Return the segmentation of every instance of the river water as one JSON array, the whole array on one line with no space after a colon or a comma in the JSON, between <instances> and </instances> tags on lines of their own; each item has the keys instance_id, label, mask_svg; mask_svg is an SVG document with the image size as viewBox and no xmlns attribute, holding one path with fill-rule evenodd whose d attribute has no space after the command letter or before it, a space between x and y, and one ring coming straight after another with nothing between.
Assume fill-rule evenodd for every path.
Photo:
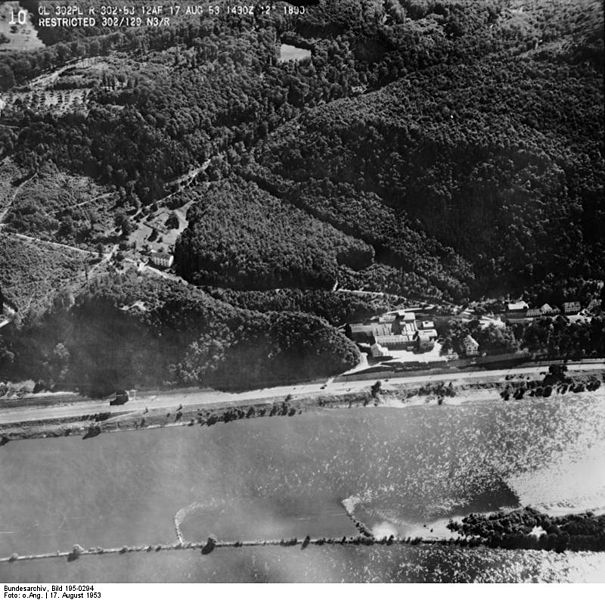
<instances>
[{"instance_id":1,"label":"river water","mask_svg":"<svg viewBox=\"0 0 605 600\"><path fill-rule=\"evenodd\" d=\"M143 544L204 540L210 533L222 539L240 539L354 535L356 531L342 506L343 501L376 533L436 535L449 517L529 504L553 514L605 508L605 399L602 394L514 402L480 402L457 405L325 410L299 416L245 420L206 428L190 427L108 434L87 440L72 438L12 442L0 448L0 556L70 549L73 544L109 547ZM323 547L220 549L205 557L191 550L156 554L85 557L72 563L59 559L0 565L1 581L572 581L605 581L605 553L561 553L437 547Z\"/></svg>"}]
</instances>

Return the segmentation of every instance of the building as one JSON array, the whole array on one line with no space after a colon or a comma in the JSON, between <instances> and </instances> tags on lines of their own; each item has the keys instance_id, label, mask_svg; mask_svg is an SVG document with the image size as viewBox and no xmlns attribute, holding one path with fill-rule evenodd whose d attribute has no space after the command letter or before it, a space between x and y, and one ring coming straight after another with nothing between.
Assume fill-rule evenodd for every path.
<instances>
[{"instance_id":1,"label":"building","mask_svg":"<svg viewBox=\"0 0 605 600\"><path fill-rule=\"evenodd\" d=\"M524 301L520 301L513 303L509 303L507 304L507 308L508 312L520 312L525 311L529 309L529 305Z\"/></svg>"},{"instance_id":2,"label":"building","mask_svg":"<svg viewBox=\"0 0 605 600\"><path fill-rule=\"evenodd\" d=\"M423 352L432 350L438 336L433 321L416 320L415 313L407 311L400 310L390 312L380 316L376 316L364 323L350 324L349 329L349 335L357 344L370 344L372 356L376 358L388 355L388 352L395 350L404 350L409 351L418 350Z\"/></svg>"},{"instance_id":3,"label":"building","mask_svg":"<svg viewBox=\"0 0 605 600\"><path fill-rule=\"evenodd\" d=\"M407 335L380 335L375 337L376 344L377 344L390 350L411 350L415 345L415 338Z\"/></svg>"},{"instance_id":4,"label":"building","mask_svg":"<svg viewBox=\"0 0 605 600\"><path fill-rule=\"evenodd\" d=\"M416 342L416 350L419 352L428 352L432 350L435 346L436 335L435 338L423 331L419 331L416 335L415 344Z\"/></svg>"},{"instance_id":5,"label":"building","mask_svg":"<svg viewBox=\"0 0 605 600\"><path fill-rule=\"evenodd\" d=\"M349 335L354 342L358 343L366 343L370 344L374 343L374 327L372 323L365 324L363 323L354 323L349 326Z\"/></svg>"},{"instance_id":6,"label":"building","mask_svg":"<svg viewBox=\"0 0 605 600\"><path fill-rule=\"evenodd\" d=\"M378 316L375 316L370 318L370 322L385 323L390 323L394 322L397 318L398 317L394 314L390 313L386 313L386 314Z\"/></svg>"},{"instance_id":7,"label":"building","mask_svg":"<svg viewBox=\"0 0 605 600\"><path fill-rule=\"evenodd\" d=\"M542 316L543 314L542 310L539 308L530 308L525 312L526 317L531 318L537 318Z\"/></svg>"},{"instance_id":8,"label":"building","mask_svg":"<svg viewBox=\"0 0 605 600\"><path fill-rule=\"evenodd\" d=\"M516 302L507 304L507 310L504 316L506 320L512 323L519 322L523 322L530 319L535 318L528 315L528 312L532 309L530 309L528 304L524 301L520 301Z\"/></svg>"},{"instance_id":9,"label":"building","mask_svg":"<svg viewBox=\"0 0 605 600\"><path fill-rule=\"evenodd\" d=\"M371 346L370 351L372 358L389 358L390 356L388 350L384 347L377 343L376 343Z\"/></svg>"},{"instance_id":10,"label":"building","mask_svg":"<svg viewBox=\"0 0 605 600\"><path fill-rule=\"evenodd\" d=\"M579 313L581 310L581 305L579 302L575 301L572 301L568 302L564 302L563 305L563 310L566 315Z\"/></svg>"},{"instance_id":11,"label":"building","mask_svg":"<svg viewBox=\"0 0 605 600\"><path fill-rule=\"evenodd\" d=\"M548 303L544 303L540 308L542 315L546 316L550 316L559 313L558 309L551 307Z\"/></svg>"},{"instance_id":12,"label":"building","mask_svg":"<svg viewBox=\"0 0 605 600\"><path fill-rule=\"evenodd\" d=\"M417 321L416 323L419 335L429 340L434 341L437 339L438 335L433 321L428 321Z\"/></svg>"},{"instance_id":13,"label":"building","mask_svg":"<svg viewBox=\"0 0 605 600\"><path fill-rule=\"evenodd\" d=\"M174 261L174 258L172 254L165 253L161 252L151 252L151 262L158 267L167 268L171 267Z\"/></svg>"},{"instance_id":14,"label":"building","mask_svg":"<svg viewBox=\"0 0 605 600\"><path fill-rule=\"evenodd\" d=\"M602 300L600 299L595 299L591 300L587 308L587 310L593 313L597 313L601 308L602 304Z\"/></svg>"},{"instance_id":15,"label":"building","mask_svg":"<svg viewBox=\"0 0 605 600\"><path fill-rule=\"evenodd\" d=\"M467 335L462 341L462 345L465 356L477 356L479 353L479 344L471 335Z\"/></svg>"}]
</instances>

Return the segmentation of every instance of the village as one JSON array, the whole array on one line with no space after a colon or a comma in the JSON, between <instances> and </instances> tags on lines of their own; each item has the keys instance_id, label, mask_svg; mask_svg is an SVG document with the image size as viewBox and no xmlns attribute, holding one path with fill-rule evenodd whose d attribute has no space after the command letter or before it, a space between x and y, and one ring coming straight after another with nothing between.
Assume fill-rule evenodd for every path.
<instances>
[{"instance_id":1,"label":"village","mask_svg":"<svg viewBox=\"0 0 605 600\"><path fill-rule=\"evenodd\" d=\"M470 333L459 340L459 350L455 351L444 339L452 323L463 324L475 323L479 329L503 330L514 325L527 325L539 319L561 319L567 324L590 323L593 317L601 314L601 299L592 299L585 307L577 300L566 301L559 307L545 303L538 307L533 307L523 300L503 303L502 310L486 313L478 308L446 307L424 304L406 308L400 308L373 316L363 322L351 323L346 327L346 333L358 346L363 358L355 372L374 367L400 369L478 366L482 364L491 365L494 361L503 362L529 360L532 355L525 349L519 349L513 352L499 353L482 351L480 344Z\"/></svg>"}]
</instances>

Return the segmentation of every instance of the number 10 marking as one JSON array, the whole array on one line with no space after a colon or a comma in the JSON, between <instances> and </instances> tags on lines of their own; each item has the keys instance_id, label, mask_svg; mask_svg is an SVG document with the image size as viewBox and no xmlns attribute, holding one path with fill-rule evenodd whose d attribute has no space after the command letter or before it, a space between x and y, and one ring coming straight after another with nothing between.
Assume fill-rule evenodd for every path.
<instances>
[{"instance_id":1,"label":"number 10 marking","mask_svg":"<svg viewBox=\"0 0 605 600\"><path fill-rule=\"evenodd\" d=\"M17 14L17 18L15 20L15 13L14 9L11 9L11 14L10 18L9 25L17 25L15 24L25 25L27 22L27 11L20 9Z\"/></svg>"}]
</instances>

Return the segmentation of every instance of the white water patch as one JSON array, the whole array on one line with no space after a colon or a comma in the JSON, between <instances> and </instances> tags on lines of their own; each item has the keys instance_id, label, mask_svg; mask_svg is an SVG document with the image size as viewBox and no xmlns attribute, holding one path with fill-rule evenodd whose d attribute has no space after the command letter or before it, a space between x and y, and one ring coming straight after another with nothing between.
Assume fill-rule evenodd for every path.
<instances>
[{"instance_id":1,"label":"white water patch","mask_svg":"<svg viewBox=\"0 0 605 600\"><path fill-rule=\"evenodd\" d=\"M361 498L358 496L352 496L342 500L342 504L349 515L354 512L356 507L362 502Z\"/></svg>"},{"instance_id":2,"label":"white water patch","mask_svg":"<svg viewBox=\"0 0 605 600\"><path fill-rule=\"evenodd\" d=\"M398 531L396 527L387 521L383 521L372 528L372 535L376 538L381 539L387 537L394 536L398 536Z\"/></svg>"},{"instance_id":3,"label":"white water patch","mask_svg":"<svg viewBox=\"0 0 605 600\"><path fill-rule=\"evenodd\" d=\"M194 512L199 510L203 511L217 507L217 503L207 503L195 502L185 507L178 510L174 517L175 531L179 542L184 544L185 540L182 531L182 525L186 518Z\"/></svg>"},{"instance_id":4,"label":"white water patch","mask_svg":"<svg viewBox=\"0 0 605 600\"><path fill-rule=\"evenodd\" d=\"M583 456L573 455L564 457L556 463L537 470L508 477L507 483L517 494L523 506L530 505L539 510L553 516L590 511L600 514L605 514L605 440L600 440L597 444L588 449Z\"/></svg>"},{"instance_id":5,"label":"white water patch","mask_svg":"<svg viewBox=\"0 0 605 600\"><path fill-rule=\"evenodd\" d=\"M451 520L460 520L465 516L456 514L451 517L428 518L423 522L404 516L405 511L404 507L390 507L378 505L374 494L369 491L359 496L351 496L341 502L353 520L360 523L377 538L393 536L403 538L409 537L436 540L455 538L459 537L458 533L450 531L447 526ZM428 513L439 514L450 512L455 503L446 501L442 504L428 507Z\"/></svg>"}]
</instances>

